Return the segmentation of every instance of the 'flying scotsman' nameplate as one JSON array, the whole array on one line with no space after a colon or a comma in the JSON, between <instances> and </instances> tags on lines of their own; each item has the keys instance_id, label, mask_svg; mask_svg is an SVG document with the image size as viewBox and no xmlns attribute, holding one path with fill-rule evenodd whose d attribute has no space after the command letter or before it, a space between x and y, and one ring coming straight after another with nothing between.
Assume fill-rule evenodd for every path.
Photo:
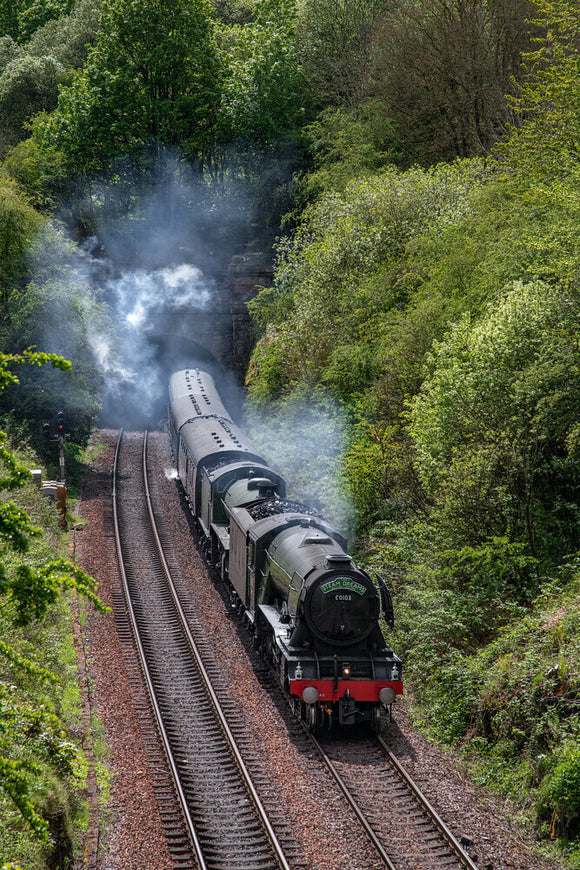
<instances>
[{"instance_id":1,"label":"'flying scotsman' nameplate","mask_svg":"<svg viewBox=\"0 0 580 870\"><path fill-rule=\"evenodd\" d=\"M359 595L363 595L365 593L366 589L364 585L349 577L337 577L332 580L322 584L320 588L325 595L333 591L343 590L347 590L355 592Z\"/></svg>"}]
</instances>

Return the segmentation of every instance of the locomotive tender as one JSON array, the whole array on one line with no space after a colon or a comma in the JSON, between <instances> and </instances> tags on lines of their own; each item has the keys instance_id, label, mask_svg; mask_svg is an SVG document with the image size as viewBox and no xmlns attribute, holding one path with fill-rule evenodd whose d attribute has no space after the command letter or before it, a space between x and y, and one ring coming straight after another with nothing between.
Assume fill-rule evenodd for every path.
<instances>
[{"instance_id":1,"label":"locomotive tender","mask_svg":"<svg viewBox=\"0 0 580 870\"><path fill-rule=\"evenodd\" d=\"M385 582L378 576L378 588L346 552L346 540L313 509L286 499L286 482L260 457L230 417L209 374L194 368L174 373L170 379L168 417L171 446L179 478L199 530L205 556L230 585L232 599L250 628L256 647L270 660L296 709L312 730L337 722L342 726L364 721L376 726L384 709L390 713L395 696L402 694L401 661L385 642L378 621L381 614L392 628L393 622L392 601Z\"/></svg>"}]
</instances>

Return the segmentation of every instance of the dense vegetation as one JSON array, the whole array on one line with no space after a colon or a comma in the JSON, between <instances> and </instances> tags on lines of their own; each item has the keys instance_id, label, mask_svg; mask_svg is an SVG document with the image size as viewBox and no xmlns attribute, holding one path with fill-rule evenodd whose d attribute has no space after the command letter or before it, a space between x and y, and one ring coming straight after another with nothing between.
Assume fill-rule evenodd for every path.
<instances>
[{"instance_id":1,"label":"dense vegetation","mask_svg":"<svg viewBox=\"0 0 580 870\"><path fill-rule=\"evenodd\" d=\"M520 120L483 161L477 156L404 172L392 166L345 181L337 174L302 215L297 232L281 241L274 285L254 299L251 307L263 332L253 356L248 385L255 403L280 407L284 416L298 397L332 396L348 419L341 478L355 505L355 529L366 561L389 577L398 601L397 647L403 652L417 717L437 737L477 749L479 775L515 796L524 794L541 830L565 844L574 867L580 859L574 843L580 832L578 570L580 469L577 451L579 408L578 397L579 249L576 236L580 176L577 151L578 97L577 22L568 3L538 3L537 40L525 57L529 73L509 103Z\"/></svg>"},{"instance_id":2,"label":"dense vegetation","mask_svg":"<svg viewBox=\"0 0 580 870\"><path fill-rule=\"evenodd\" d=\"M3 821L0 839L0 854L3 860L18 855L25 856L30 866L38 866L51 856L53 844L71 839L72 824L79 808L77 790L83 776L82 756L68 736L66 726L74 724L75 708L76 688L66 599L62 599L63 590L75 590L89 598L99 609L104 609L94 593L94 581L76 566L63 558L64 542L59 534L55 510L32 484L29 464L34 458L29 450L16 452L8 446L6 433L0 431L0 590L2 639L0 643L0 780L3 791L0 805ZM70 369L70 363L57 356L27 351L20 355L0 354L0 390L19 381L13 369L23 364L42 365L49 363L62 370ZM33 836L27 837L24 822Z\"/></svg>"},{"instance_id":3,"label":"dense vegetation","mask_svg":"<svg viewBox=\"0 0 580 870\"><path fill-rule=\"evenodd\" d=\"M115 336L104 298L80 272L72 243L96 232L110 211L140 217L151 191L193 171L214 213L232 185L242 187L254 207L238 245L269 245L277 234L275 280L251 302L257 341L248 372L248 423L267 451L274 451L273 432L300 432L274 459L303 472L300 496L315 501L356 536L358 557L387 576L396 594L398 621L394 645L405 657L407 681L417 720L439 738L465 747L481 780L519 798L545 838L557 839L574 866L580 866L579 544L580 448L579 332L580 102L577 4L571 0L259 0L21 0L0 5L0 347L10 353L35 345L73 360L73 373L31 368L0 400L14 420L35 423L52 414L55 395L70 412L73 433L81 439L98 413L100 383L95 334ZM67 328L40 329L46 311Z\"/></svg>"}]
</instances>

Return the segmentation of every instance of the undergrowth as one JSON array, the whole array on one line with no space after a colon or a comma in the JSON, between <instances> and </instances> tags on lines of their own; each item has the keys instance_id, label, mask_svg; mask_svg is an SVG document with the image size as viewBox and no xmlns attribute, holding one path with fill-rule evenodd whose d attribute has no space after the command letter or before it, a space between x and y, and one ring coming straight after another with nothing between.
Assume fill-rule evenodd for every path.
<instances>
[{"instance_id":1,"label":"undergrowth","mask_svg":"<svg viewBox=\"0 0 580 870\"><path fill-rule=\"evenodd\" d=\"M466 603L461 594L424 581L421 587L400 582L397 599L398 626L392 641L398 652L404 653L407 683L413 692L415 721L439 741L461 747L477 782L491 788L519 804L523 817L535 825L539 839L559 850L573 868L580 868L580 576L576 564L562 569L558 577L540 582L540 592L528 607L507 598L477 605L473 598ZM487 619L487 634L478 635Z\"/></svg>"},{"instance_id":2,"label":"undergrowth","mask_svg":"<svg viewBox=\"0 0 580 870\"><path fill-rule=\"evenodd\" d=\"M62 594L43 620L34 620L24 627L16 627L12 620L13 615L9 600L4 600L0 609L0 635L2 641L35 665L51 671L56 677L56 682L47 685L14 668L9 661L0 658L0 679L7 690L17 692L18 698L32 710L43 710L58 717L68 733L67 739L72 744L79 744L82 731L80 697L77 678L77 660L71 628L71 602L69 596ZM30 829L8 795L0 789L0 868L4 864L28 870L72 866L75 842L81 838L87 810L81 795L86 776L86 766L80 751L71 749L72 765L68 772L37 759L30 771L30 792L37 814L49 823L49 841L46 845ZM42 536L33 538L27 556L36 561L67 557L67 542L65 533L59 528L56 505L41 495L32 482L24 488L4 495L27 512L35 526L42 529ZM38 458L32 451L20 446L17 458L28 467L38 467ZM11 752L14 758L26 757L26 742L13 745ZM0 715L0 728L5 739L9 739L10 720L4 721Z\"/></svg>"}]
</instances>

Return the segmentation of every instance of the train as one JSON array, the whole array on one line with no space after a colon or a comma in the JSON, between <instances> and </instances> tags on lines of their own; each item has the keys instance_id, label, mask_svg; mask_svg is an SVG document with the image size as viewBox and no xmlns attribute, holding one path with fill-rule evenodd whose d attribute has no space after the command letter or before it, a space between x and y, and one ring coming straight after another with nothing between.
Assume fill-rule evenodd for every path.
<instances>
[{"instance_id":1,"label":"train","mask_svg":"<svg viewBox=\"0 0 580 870\"><path fill-rule=\"evenodd\" d=\"M197 367L174 372L169 380L168 427L171 449L178 477L195 522L204 557L229 586L232 605L238 609L251 634L255 648L270 662L294 709L311 730L368 723L376 728L384 716L390 718L394 699L403 693L402 662L385 641L379 620L393 628L393 605L390 590L380 574L373 578L356 564L347 551L347 541L318 511L286 497L287 482L259 455L226 410L211 374Z\"/></svg>"}]
</instances>

